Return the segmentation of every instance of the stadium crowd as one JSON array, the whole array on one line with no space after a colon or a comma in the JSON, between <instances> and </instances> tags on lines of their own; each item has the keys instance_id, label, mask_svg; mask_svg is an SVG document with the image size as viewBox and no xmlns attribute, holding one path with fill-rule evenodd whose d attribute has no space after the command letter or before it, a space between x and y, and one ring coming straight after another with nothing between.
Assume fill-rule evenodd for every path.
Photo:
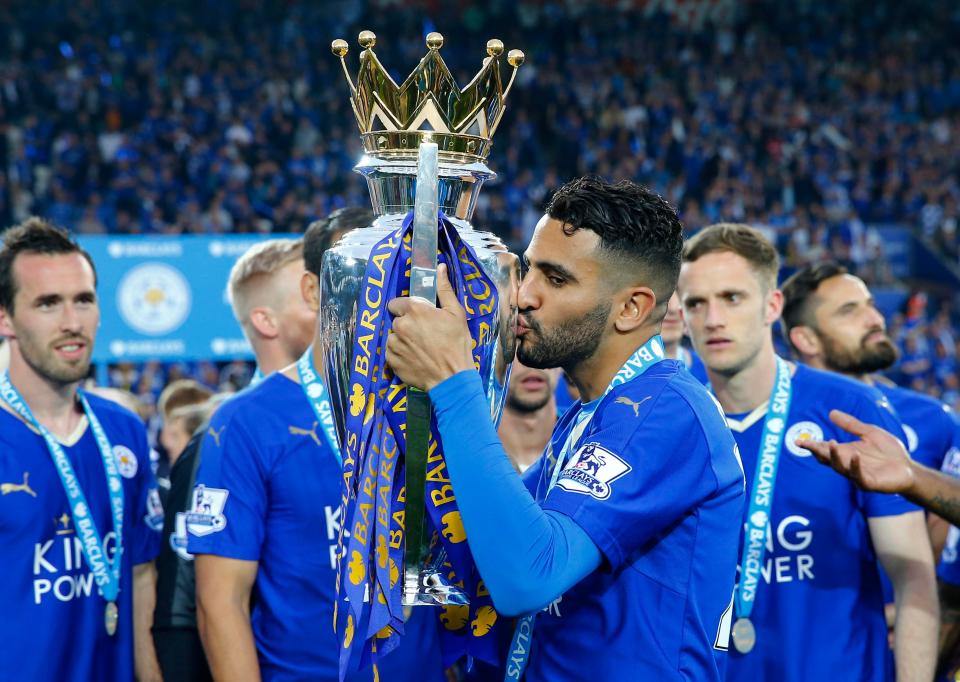
<instances>
[{"instance_id":1,"label":"stadium crowd","mask_svg":"<svg viewBox=\"0 0 960 682\"><path fill-rule=\"evenodd\" d=\"M575 3L530 3L430 8L436 29L450 33L443 55L463 85L477 69L485 40L494 33L529 56L509 103L510 119L497 136L491 164L501 178L484 192L476 222L514 244L526 241L550 191L564 178L591 173L641 181L679 207L688 230L725 218L769 227L793 266L831 254L854 265L876 284L890 277L878 261L881 245L864 224L902 222L915 226L955 260L960 146L960 51L954 39L960 21L951 2L803 4L767 2L745 3L731 28L672 26L667 15ZM388 69L412 69L423 48L416 36L434 25L421 25L416 12L382 3L120 3L15 2L0 7L0 223L7 225L37 213L81 233L295 232L339 206L367 203L361 179L350 171L360 151L341 73L327 46L333 36L353 37L360 28L382 29L377 49Z\"/></svg>"},{"instance_id":2,"label":"stadium crowd","mask_svg":"<svg viewBox=\"0 0 960 682\"><path fill-rule=\"evenodd\" d=\"M430 8L437 28L456 27L442 53L463 84L476 69L484 40L495 33L529 55L509 102L510 120L497 135L491 165L501 176L482 193L474 223L515 246L526 244L549 193L565 178L590 173L644 182L678 206L688 231L724 219L760 226L777 243L789 270L831 257L876 286L894 282L875 224L906 223L958 263L957 208L960 197L960 50L954 40L960 19L949 2L806 4L746 3L730 28L679 26L663 14L553 3ZM0 14L0 223L7 226L37 213L78 233L165 234L243 232L302 232L309 222L341 206L367 204L363 180L350 170L361 153L341 73L328 48L330 38L388 26L376 47L386 65L410 69L421 54L417 14L385 3L78 3L5 3ZM893 324L906 359L898 379L956 403L956 312L950 300L931 303L932 320L917 316ZM116 367L113 383L154 397L183 367ZM222 383L217 371L206 363L187 371L209 385ZM245 370L230 366L226 376L241 380Z\"/></svg>"}]
</instances>

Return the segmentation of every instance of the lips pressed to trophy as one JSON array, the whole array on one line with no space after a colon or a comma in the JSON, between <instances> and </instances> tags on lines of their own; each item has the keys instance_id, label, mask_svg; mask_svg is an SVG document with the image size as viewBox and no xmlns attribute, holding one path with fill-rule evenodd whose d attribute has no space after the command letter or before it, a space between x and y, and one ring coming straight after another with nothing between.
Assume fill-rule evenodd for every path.
<instances>
[{"instance_id":1,"label":"lips pressed to trophy","mask_svg":"<svg viewBox=\"0 0 960 682\"><path fill-rule=\"evenodd\" d=\"M437 261L446 262L453 285L465 307L475 343L474 358L489 398L491 419L497 423L503 404L514 350L519 263L495 235L475 230L470 223L482 183L496 175L485 164L511 85L524 56L518 49L507 54L514 73L504 90L498 62L505 49L499 40L490 40L480 73L461 91L440 55L444 37L434 32L426 37L428 52L408 78L397 86L373 52L377 36L368 30L360 33L360 69L354 83L346 67L347 41L334 40L331 51L342 61L365 152L354 169L366 178L376 219L371 226L350 232L324 254L321 278L322 372L328 388L344 457L341 552L339 590L346 590L351 609L358 608L349 594L367 594L375 614L378 603L417 604L435 604L474 609L477 579L457 556L465 556L473 567L452 488L449 483L427 396L402 384L383 365L382 349L391 324L385 301L399 294L435 298ZM396 485L370 472L398 471ZM351 632L357 619L344 625Z\"/></svg>"}]
</instances>

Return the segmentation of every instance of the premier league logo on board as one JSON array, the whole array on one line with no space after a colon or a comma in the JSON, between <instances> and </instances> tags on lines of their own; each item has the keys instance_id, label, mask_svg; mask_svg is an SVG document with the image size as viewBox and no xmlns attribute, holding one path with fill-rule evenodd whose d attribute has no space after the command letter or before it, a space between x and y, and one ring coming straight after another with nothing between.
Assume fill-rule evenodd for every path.
<instances>
[{"instance_id":1,"label":"premier league logo on board","mask_svg":"<svg viewBox=\"0 0 960 682\"><path fill-rule=\"evenodd\" d=\"M160 263L145 263L130 270L122 279L117 289L117 302L119 311L124 321L135 331L143 334L159 336L167 334L177 329L184 323L191 309L191 291L187 280L176 268Z\"/></svg>"},{"instance_id":2,"label":"premier league logo on board","mask_svg":"<svg viewBox=\"0 0 960 682\"><path fill-rule=\"evenodd\" d=\"M210 488L201 484L195 487L191 509L186 515L186 527L189 532L197 536L203 536L222 530L227 523L223 511L229 492L224 489Z\"/></svg>"},{"instance_id":3,"label":"premier league logo on board","mask_svg":"<svg viewBox=\"0 0 960 682\"><path fill-rule=\"evenodd\" d=\"M611 484L632 468L618 456L595 443L583 445L560 475L556 485L568 491L589 495L601 500L609 498L611 491Z\"/></svg>"}]
</instances>

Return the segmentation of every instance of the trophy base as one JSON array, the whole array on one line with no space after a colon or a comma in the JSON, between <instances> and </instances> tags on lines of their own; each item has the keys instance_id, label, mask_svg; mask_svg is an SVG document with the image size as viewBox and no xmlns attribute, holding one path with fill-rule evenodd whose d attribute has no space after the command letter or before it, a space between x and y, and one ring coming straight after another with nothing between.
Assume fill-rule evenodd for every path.
<instances>
[{"instance_id":1,"label":"trophy base","mask_svg":"<svg viewBox=\"0 0 960 682\"><path fill-rule=\"evenodd\" d=\"M440 605L465 605L470 603L466 593L460 588L447 582L439 572L429 567L423 567L419 571L415 570L405 572L402 599L402 606Z\"/></svg>"}]
</instances>

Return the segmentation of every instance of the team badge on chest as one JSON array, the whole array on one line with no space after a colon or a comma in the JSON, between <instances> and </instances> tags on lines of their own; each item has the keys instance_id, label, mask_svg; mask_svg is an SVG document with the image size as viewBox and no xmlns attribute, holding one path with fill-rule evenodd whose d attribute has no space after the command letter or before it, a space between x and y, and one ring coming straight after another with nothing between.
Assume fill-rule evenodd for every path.
<instances>
[{"instance_id":1,"label":"team badge on chest","mask_svg":"<svg viewBox=\"0 0 960 682\"><path fill-rule=\"evenodd\" d=\"M595 443L589 443L580 448L558 477L557 486L571 492L589 495L601 500L606 499L610 496L612 483L632 469L621 457Z\"/></svg>"},{"instance_id":2,"label":"team badge on chest","mask_svg":"<svg viewBox=\"0 0 960 682\"><path fill-rule=\"evenodd\" d=\"M784 438L784 444L790 453L799 457L810 457L812 453L796 444L805 440L823 440L824 436L822 428L817 424L811 421L802 421L794 424L789 427Z\"/></svg>"},{"instance_id":3,"label":"team badge on chest","mask_svg":"<svg viewBox=\"0 0 960 682\"><path fill-rule=\"evenodd\" d=\"M113 452L117 465L117 469L122 476L129 479L134 477L138 470L138 461L136 455L128 448L122 445L113 445Z\"/></svg>"}]
</instances>

